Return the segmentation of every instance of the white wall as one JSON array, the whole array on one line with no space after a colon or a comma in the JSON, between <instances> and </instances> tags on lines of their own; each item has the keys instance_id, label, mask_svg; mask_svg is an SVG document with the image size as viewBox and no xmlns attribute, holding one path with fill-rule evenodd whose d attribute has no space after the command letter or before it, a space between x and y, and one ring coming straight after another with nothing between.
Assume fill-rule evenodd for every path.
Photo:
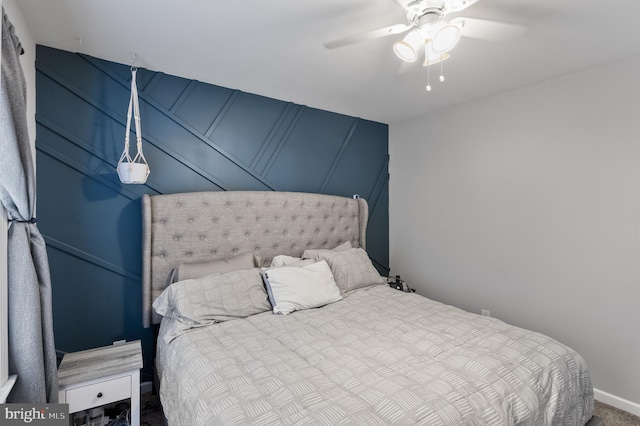
<instances>
[{"instance_id":1,"label":"white wall","mask_svg":"<svg viewBox=\"0 0 640 426\"><path fill-rule=\"evenodd\" d=\"M15 0L2 0L2 5L15 28L22 45L25 52L21 57L21 62L27 86L27 115L29 136L32 142L33 152L35 157L35 138L36 130L35 115L36 83L35 60L35 42L31 33Z\"/></svg>"},{"instance_id":2,"label":"white wall","mask_svg":"<svg viewBox=\"0 0 640 426\"><path fill-rule=\"evenodd\" d=\"M482 307L506 322L548 334L576 349L585 358L591 370L594 387L631 403L624 408L638 410L640 401L640 57L635 57L398 123L390 125L390 248L391 274L402 274L422 295L478 313Z\"/></svg>"}]
</instances>

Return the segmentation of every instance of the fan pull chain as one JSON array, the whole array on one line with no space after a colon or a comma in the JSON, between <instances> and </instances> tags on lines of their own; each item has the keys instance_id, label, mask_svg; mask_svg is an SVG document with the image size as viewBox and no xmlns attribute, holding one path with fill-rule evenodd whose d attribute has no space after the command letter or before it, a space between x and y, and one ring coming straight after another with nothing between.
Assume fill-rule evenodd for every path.
<instances>
[{"instance_id":1,"label":"fan pull chain","mask_svg":"<svg viewBox=\"0 0 640 426\"><path fill-rule=\"evenodd\" d=\"M440 82L444 82L445 78L443 74L443 70L444 54L441 54L441 58L440 65L441 63L440 72L440 76L439 78Z\"/></svg>"},{"instance_id":2,"label":"fan pull chain","mask_svg":"<svg viewBox=\"0 0 640 426\"><path fill-rule=\"evenodd\" d=\"M425 50L426 54L427 72L427 82L426 91L429 92L430 92L432 88L430 84L430 65L429 50L427 49Z\"/></svg>"}]
</instances>

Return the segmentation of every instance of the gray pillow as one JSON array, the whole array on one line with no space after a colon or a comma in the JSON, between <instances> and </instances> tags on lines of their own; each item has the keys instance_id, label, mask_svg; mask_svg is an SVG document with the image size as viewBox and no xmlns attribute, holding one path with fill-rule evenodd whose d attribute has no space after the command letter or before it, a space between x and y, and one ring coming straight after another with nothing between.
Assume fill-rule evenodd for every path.
<instances>
[{"instance_id":1,"label":"gray pillow","mask_svg":"<svg viewBox=\"0 0 640 426\"><path fill-rule=\"evenodd\" d=\"M314 259L321 253L325 253L335 251L342 251L350 249L353 247L350 241L345 242L340 244L332 249L309 249L304 251L301 257L303 259Z\"/></svg>"},{"instance_id":2,"label":"gray pillow","mask_svg":"<svg viewBox=\"0 0 640 426\"><path fill-rule=\"evenodd\" d=\"M167 285L183 280L199 278L214 274L223 274L235 271L252 269L259 266L260 259L252 253L244 253L229 258L223 259L191 263L182 263L172 270L169 276Z\"/></svg>"},{"instance_id":3,"label":"gray pillow","mask_svg":"<svg viewBox=\"0 0 640 426\"><path fill-rule=\"evenodd\" d=\"M338 287L343 294L349 291L374 284L379 284L386 283L386 278L380 275L373 265L366 252L360 248L353 248L348 250L333 252L323 252L318 255L318 260L326 260L330 267Z\"/></svg>"},{"instance_id":4,"label":"gray pillow","mask_svg":"<svg viewBox=\"0 0 640 426\"><path fill-rule=\"evenodd\" d=\"M196 279L190 279L177 282L166 288L160 296L154 301L153 306L157 313L163 316L178 319L183 325L196 326L231 320L237 318L244 318L259 313L271 310L267 294L262 280L261 269L255 268L247 270L235 271L224 274L211 275Z\"/></svg>"}]
</instances>

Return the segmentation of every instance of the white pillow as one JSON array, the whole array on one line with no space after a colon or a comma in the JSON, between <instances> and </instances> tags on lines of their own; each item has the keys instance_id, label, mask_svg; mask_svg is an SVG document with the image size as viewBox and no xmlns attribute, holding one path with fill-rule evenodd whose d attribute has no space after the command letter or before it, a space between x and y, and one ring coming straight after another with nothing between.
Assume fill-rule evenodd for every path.
<instances>
[{"instance_id":1,"label":"white pillow","mask_svg":"<svg viewBox=\"0 0 640 426\"><path fill-rule=\"evenodd\" d=\"M285 315L294 311L318 307L341 300L340 291L337 286L330 268L325 260L305 266L295 267L275 268L263 270L264 280L274 313Z\"/></svg>"},{"instance_id":2,"label":"white pillow","mask_svg":"<svg viewBox=\"0 0 640 426\"><path fill-rule=\"evenodd\" d=\"M270 267L273 268L280 267L293 263L300 261L301 259L300 257L296 257L285 255L276 255L278 256L274 256L271 262Z\"/></svg>"},{"instance_id":3,"label":"white pillow","mask_svg":"<svg viewBox=\"0 0 640 426\"><path fill-rule=\"evenodd\" d=\"M290 267L299 267L306 266L310 264L315 263L315 259L302 259L298 257L294 257L285 255L278 255L273 258L269 268ZM267 269L266 267L262 269Z\"/></svg>"}]
</instances>

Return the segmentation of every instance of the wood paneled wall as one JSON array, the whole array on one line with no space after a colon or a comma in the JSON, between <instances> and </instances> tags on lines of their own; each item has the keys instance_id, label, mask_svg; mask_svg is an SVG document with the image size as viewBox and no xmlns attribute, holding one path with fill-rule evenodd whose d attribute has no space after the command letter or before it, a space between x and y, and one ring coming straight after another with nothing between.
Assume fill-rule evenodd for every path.
<instances>
[{"instance_id":1,"label":"wood paneled wall","mask_svg":"<svg viewBox=\"0 0 640 426\"><path fill-rule=\"evenodd\" d=\"M38 46L36 61L37 74L36 107L37 133L38 223L47 243L53 284L54 326L57 350L61 352L74 351L107 344L120 339L142 339L145 357L145 377L150 378L154 348L152 331L143 329L141 322L141 224L140 199L142 195L207 190L303 191L350 196L357 193L369 201L368 251L382 274L388 270L388 129L387 125L142 69L137 72L145 155L152 171L146 185L122 185L114 171L123 147L127 108L130 94L130 67L74 53Z\"/></svg>"}]
</instances>

